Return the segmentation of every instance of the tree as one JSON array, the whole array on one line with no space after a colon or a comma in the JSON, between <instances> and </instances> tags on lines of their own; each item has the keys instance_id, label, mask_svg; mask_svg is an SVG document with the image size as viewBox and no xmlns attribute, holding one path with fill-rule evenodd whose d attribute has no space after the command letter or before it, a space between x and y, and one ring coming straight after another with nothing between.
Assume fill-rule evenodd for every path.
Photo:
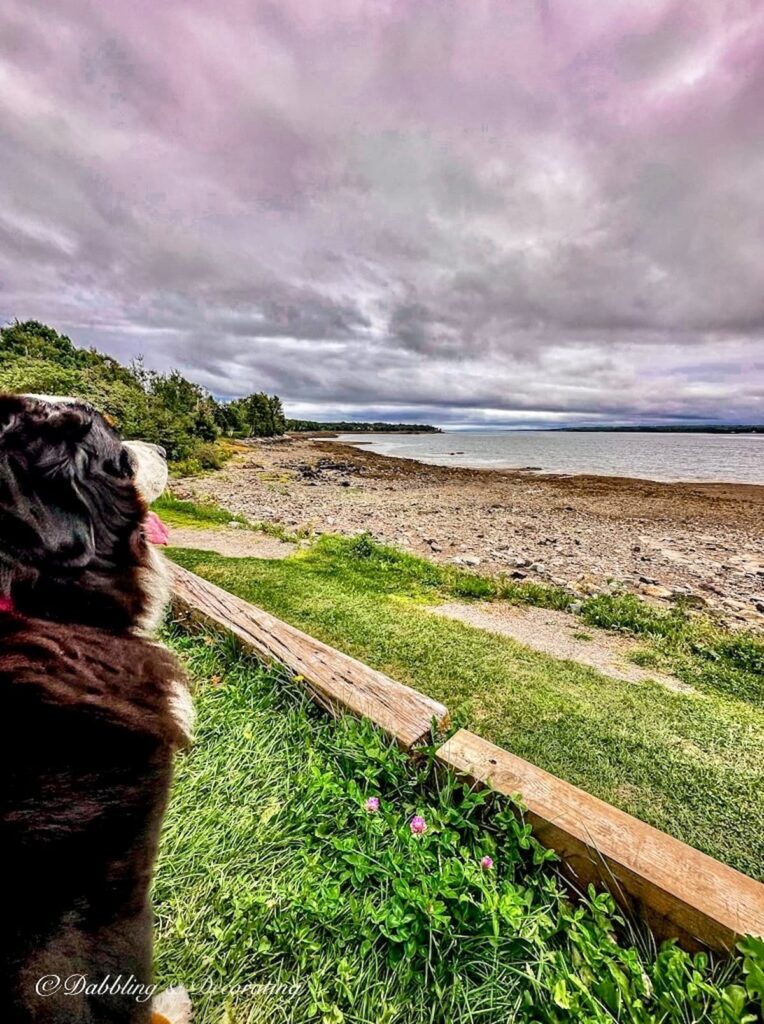
<instances>
[{"instance_id":1,"label":"tree","mask_svg":"<svg viewBox=\"0 0 764 1024\"><path fill-rule=\"evenodd\" d=\"M38 321L29 320L0 328L0 390L64 395L88 401L111 418L125 438L138 438L163 445L171 460L195 458L202 452L209 458L212 443L223 433L232 436L270 436L285 432L285 421L280 399L262 392L224 404L218 403L206 389L184 377L177 369L165 374L146 369L141 358L126 366L94 349L78 349L70 339Z\"/></svg>"}]
</instances>

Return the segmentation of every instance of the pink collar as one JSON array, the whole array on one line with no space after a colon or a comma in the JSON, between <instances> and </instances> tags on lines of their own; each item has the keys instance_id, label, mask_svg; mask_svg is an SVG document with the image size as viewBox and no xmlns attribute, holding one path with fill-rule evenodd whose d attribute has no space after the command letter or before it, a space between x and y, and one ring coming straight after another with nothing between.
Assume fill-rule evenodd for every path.
<instances>
[{"instance_id":1,"label":"pink collar","mask_svg":"<svg viewBox=\"0 0 764 1024\"><path fill-rule=\"evenodd\" d=\"M11 613L14 611L14 607L12 599L10 597L0 596L0 613Z\"/></svg>"}]
</instances>

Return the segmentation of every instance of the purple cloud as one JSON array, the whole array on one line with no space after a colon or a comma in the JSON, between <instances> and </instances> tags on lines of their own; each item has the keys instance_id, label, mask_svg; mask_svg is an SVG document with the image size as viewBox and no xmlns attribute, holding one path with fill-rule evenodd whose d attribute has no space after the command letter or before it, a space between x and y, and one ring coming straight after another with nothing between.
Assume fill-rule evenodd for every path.
<instances>
[{"instance_id":1,"label":"purple cloud","mask_svg":"<svg viewBox=\"0 0 764 1024\"><path fill-rule=\"evenodd\" d=\"M414 415L448 423L518 423L676 418L764 420L764 296L761 249L764 220L764 9L744 1L655 2L390 0L125 3L7 0L0 12L0 317L46 319L78 341L163 368L176 365L223 397L261 388L277 391L296 415Z\"/></svg>"}]
</instances>

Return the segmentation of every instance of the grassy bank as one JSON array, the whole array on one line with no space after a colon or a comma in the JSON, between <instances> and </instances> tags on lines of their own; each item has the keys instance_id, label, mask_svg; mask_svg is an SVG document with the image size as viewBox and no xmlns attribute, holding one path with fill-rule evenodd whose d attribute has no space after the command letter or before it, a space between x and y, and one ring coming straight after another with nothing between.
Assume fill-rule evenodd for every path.
<instances>
[{"instance_id":1,"label":"grassy bank","mask_svg":"<svg viewBox=\"0 0 764 1024\"><path fill-rule=\"evenodd\" d=\"M504 802L487 815L484 799L446 778L432 778L426 762L414 768L368 725L348 719L336 723L309 704L295 685L261 669L227 642L174 633L168 639L197 678L198 734L192 750L179 759L174 791L164 828L156 889L158 982L187 984L193 995L197 1024L309 1024L499 1024L503 1022L632 1022L636 1024L743 1021L756 1007L754 946L742 971L740 961L717 970L669 946L657 954L646 941L633 944L614 916L607 896L575 908L566 900L547 857ZM427 824L423 835L413 835L410 821L418 814ZM369 796L379 799L379 810L366 809Z\"/></svg>"},{"instance_id":2,"label":"grassy bank","mask_svg":"<svg viewBox=\"0 0 764 1024\"><path fill-rule=\"evenodd\" d=\"M429 614L427 606L451 597L484 598L501 594L512 599L555 604L569 599L548 588L501 584L380 547L364 537L351 540L328 537L284 561L229 559L202 551L170 551L183 565L343 650L446 703L457 721L542 767L757 878L764 877L764 715L761 703L760 643L745 636L734 638L675 613L667 618L644 616L640 621L628 598L595 599L583 608L584 619L639 631L645 642L644 656L674 665L696 693L676 693L654 683L631 684L607 678L590 668L534 652L512 640Z\"/></svg>"},{"instance_id":3,"label":"grassy bank","mask_svg":"<svg viewBox=\"0 0 764 1024\"><path fill-rule=\"evenodd\" d=\"M238 526L249 528L250 524L244 517L227 511L212 503L203 503L180 500L166 493L153 503L152 508L162 519L166 525L172 528L207 528L224 527L235 522Z\"/></svg>"}]
</instances>

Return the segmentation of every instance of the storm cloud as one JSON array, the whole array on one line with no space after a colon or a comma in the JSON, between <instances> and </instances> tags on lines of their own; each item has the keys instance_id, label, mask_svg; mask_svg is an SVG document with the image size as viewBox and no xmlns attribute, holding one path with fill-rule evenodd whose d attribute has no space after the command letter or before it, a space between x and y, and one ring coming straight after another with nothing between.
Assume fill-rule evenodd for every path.
<instances>
[{"instance_id":1,"label":"storm cloud","mask_svg":"<svg viewBox=\"0 0 764 1024\"><path fill-rule=\"evenodd\" d=\"M746 0L364 0L173 0L118 3L5 0L0 16L0 317L44 319L79 342L160 368L176 366L223 398L261 389L278 392L293 416L423 418L446 424L512 424L680 420L764 421L764 5Z\"/></svg>"}]
</instances>

